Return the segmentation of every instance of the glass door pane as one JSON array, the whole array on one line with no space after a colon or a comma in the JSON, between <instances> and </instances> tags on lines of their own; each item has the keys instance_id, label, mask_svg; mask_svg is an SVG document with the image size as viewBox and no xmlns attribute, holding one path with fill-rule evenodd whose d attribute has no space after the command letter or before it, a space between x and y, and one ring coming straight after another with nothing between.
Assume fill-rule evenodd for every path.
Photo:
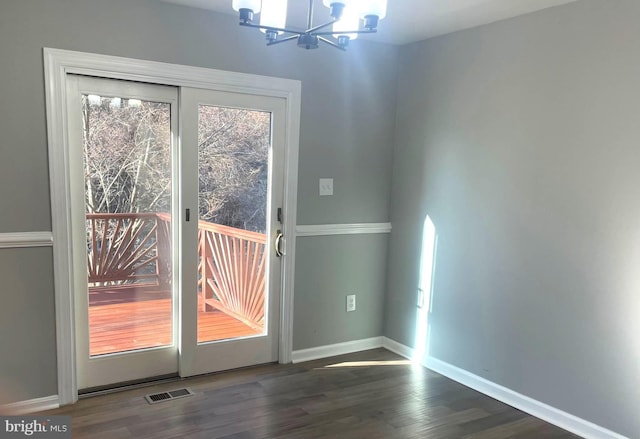
<instances>
[{"instance_id":1,"label":"glass door pane","mask_svg":"<svg viewBox=\"0 0 640 439\"><path fill-rule=\"evenodd\" d=\"M271 112L206 105L198 105L198 309L197 342L202 343L266 334L266 302L267 292L266 269L267 225L271 139Z\"/></svg>"},{"instance_id":2,"label":"glass door pane","mask_svg":"<svg viewBox=\"0 0 640 439\"><path fill-rule=\"evenodd\" d=\"M173 310L171 241L172 163L171 104L117 96L104 96L83 93L81 97L82 107L82 137L84 172L88 297L89 353L91 357L157 347L173 345Z\"/></svg>"},{"instance_id":3,"label":"glass door pane","mask_svg":"<svg viewBox=\"0 0 640 439\"><path fill-rule=\"evenodd\" d=\"M278 361L282 259L275 254L274 243L281 227L278 214L284 191L284 161L286 102L283 98L225 91L182 88L181 92L183 184L180 191L186 215L181 224L183 233L181 258L183 271L182 284L180 376L189 376Z\"/></svg>"}]
</instances>

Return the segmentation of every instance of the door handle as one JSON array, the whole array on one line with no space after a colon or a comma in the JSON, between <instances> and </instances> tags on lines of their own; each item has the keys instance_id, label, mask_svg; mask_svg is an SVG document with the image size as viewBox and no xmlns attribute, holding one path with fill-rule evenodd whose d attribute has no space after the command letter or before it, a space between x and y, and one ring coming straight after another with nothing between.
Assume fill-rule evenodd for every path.
<instances>
[{"instance_id":1,"label":"door handle","mask_svg":"<svg viewBox=\"0 0 640 439\"><path fill-rule=\"evenodd\" d=\"M275 249L275 253L277 257L281 257L284 255L284 251L282 249L281 245L283 241L284 236L281 230L277 230L276 234L275 245L274 243Z\"/></svg>"}]
</instances>

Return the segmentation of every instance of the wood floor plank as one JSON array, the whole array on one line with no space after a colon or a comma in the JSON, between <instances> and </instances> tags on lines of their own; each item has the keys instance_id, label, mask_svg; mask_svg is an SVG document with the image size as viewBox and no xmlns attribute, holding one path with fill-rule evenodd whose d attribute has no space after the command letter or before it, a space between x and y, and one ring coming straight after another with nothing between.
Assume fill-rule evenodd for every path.
<instances>
[{"instance_id":1,"label":"wood floor plank","mask_svg":"<svg viewBox=\"0 0 640 439\"><path fill-rule=\"evenodd\" d=\"M433 372L407 364L398 356L383 349L378 349L348 355L293 365L267 365L199 377L80 400L77 404L46 413L72 416L73 438L171 438L280 439L356 439L410 439L497 439L501 438L540 439L572 439L576 436L483 395ZM191 397L150 405L143 398L144 394L176 389L186 386L196 393Z\"/></svg>"}]
</instances>

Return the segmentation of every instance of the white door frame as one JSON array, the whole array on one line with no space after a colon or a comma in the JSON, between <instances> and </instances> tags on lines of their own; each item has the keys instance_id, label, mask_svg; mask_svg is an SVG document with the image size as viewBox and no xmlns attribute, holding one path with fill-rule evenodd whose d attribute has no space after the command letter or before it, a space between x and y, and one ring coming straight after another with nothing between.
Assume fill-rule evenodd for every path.
<instances>
[{"instance_id":1,"label":"white door frame","mask_svg":"<svg viewBox=\"0 0 640 439\"><path fill-rule=\"evenodd\" d=\"M293 288L294 282L298 162L301 91L300 81L164 63L57 49L44 48L44 63L48 144L52 221L57 352L58 394L60 406L77 402L78 392L76 376L74 300L75 296L72 267L70 189L66 97L66 74L77 74L160 84L280 97L286 100L286 131L284 177L285 182L283 207L284 213L283 231L285 235L282 280L282 293L279 346L279 363L291 363L293 319Z\"/></svg>"}]
</instances>

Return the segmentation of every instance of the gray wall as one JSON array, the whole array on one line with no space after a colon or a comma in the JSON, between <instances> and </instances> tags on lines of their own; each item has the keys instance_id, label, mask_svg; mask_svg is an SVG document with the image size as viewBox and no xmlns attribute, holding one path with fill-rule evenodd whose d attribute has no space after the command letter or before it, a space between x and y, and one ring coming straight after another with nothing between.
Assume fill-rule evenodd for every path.
<instances>
[{"instance_id":1,"label":"gray wall","mask_svg":"<svg viewBox=\"0 0 640 439\"><path fill-rule=\"evenodd\" d=\"M56 352L56 340L55 327L51 326L54 320L54 297L52 292L53 274L51 248L25 248L21 249L0 249L0 278L2 282L2 303L0 310L0 403L26 400L39 396L49 396L57 393Z\"/></svg>"},{"instance_id":2,"label":"gray wall","mask_svg":"<svg viewBox=\"0 0 640 439\"><path fill-rule=\"evenodd\" d=\"M378 261L385 261L388 253L388 237L385 233L377 235L352 235L320 237L298 237L296 252L300 255L312 255L316 253L331 256L320 259L304 257L298 257L296 268L296 299L294 305L294 316L304 316L305 320L296 325L296 331L294 335L294 350L301 349L310 346L322 346L350 340L359 340L383 334L384 286L386 282L386 271L383 266L379 271L371 270L376 266L380 268ZM356 311L345 313L346 294L356 293Z\"/></svg>"},{"instance_id":3,"label":"gray wall","mask_svg":"<svg viewBox=\"0 0 640 439\"><path fill-rule=\"evenodd\" d=\"M0 233L51 230L49 198L42 48L48 47L130 57L302 80L302 106L298 204L298 224L387 222L395 109L397 47L358 40L346 54L327 47L312 52L298 49L295 44L266 48L261 34L237 27L237 18L163 3L156 0L2 0L0 7L0 133L0 201L4 207L0 220ZM383 302L386 237L373 236L341 240L340 252L362 258L356 273L347 265L330 264L336 248L325 244L325 238L300 238L297 261L303 271L314 273L314 267L320 267L327 278L311 282L304 276L297 276L295 288L296 313L294 324L296 348L309 348L329 340L335 342L381 335ZM51 253L38 250L4 250L0 262L3 328L29 327L29 331L3 331L0 340L0 377L22 389L17 399L0 396L0 402L46 396L56 393L55 371L54 320ZM344 295L355 290L362 307L352 321L344 319ZM336 196L320 198L317 193L319 177L334 177ZM306 323L311 317L319 322L333 322L330 330L318 325L311 333ZM36 376L32 367L16 367L16 361L33 363L46 372ZM30 274L14 269L16 264L30 270ZM377 249L359 256L359 249ZM4 354L18 348L15 358Z\"/></svg>"},{"instance_id":4,"label":"gray wall","mask_svg":"<svg viewBox=\"0 0 640 439\"><path fill-rule=\"evenodd\" d=\"M415 292L418 281L422 222L428 214L436 225L438 237L431 323L430 355L509 388L630 437L640 437L640 391L640 317L640 171L640 3L635 0L583 0L572 4L401 48L399 63L398 112L393 172L392 215L385 335L412 346L415 338Z\"/></svg>"}]
</instances>

